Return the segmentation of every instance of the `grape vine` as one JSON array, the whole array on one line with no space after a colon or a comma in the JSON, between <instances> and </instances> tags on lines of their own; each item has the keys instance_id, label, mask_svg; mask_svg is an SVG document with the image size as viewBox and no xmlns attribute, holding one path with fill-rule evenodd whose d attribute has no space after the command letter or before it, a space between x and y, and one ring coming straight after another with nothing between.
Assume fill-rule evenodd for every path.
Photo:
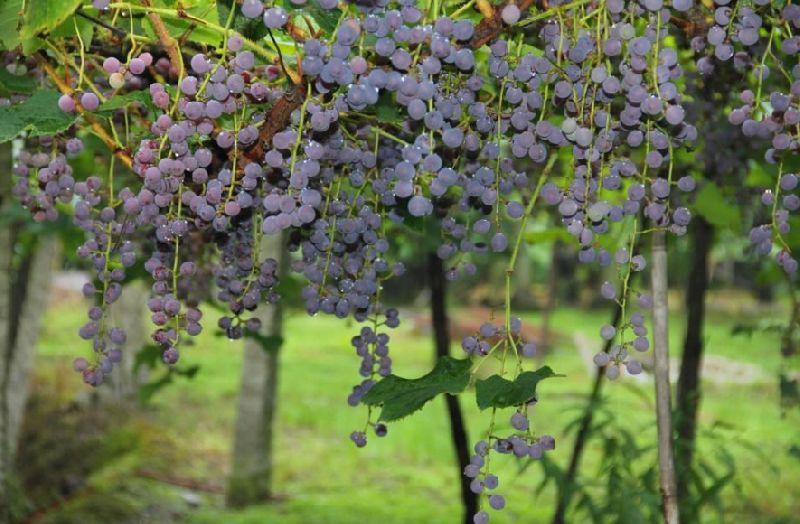
<instances>
[{"instance_id":1,"label":"grape vine","mask_svg":"<svg viewBox=\"0 0 800 524\"><path fill-rule=\"evenodd\" d=\"M298 0L200 2L193 8L98 0L69 4L57 27L34 26L28 39L5 47L0 85L25 85L2 103L9 115L35 96L30 86L59 91L47 103L57 114L14 128L17 119L1 124L4 139L23 135L25 147L16 164L14 194L37 221L53 220L64 211L86 235L77 253L95 273L82 292L92 303L78 336L91 342L91 351L73 362L86 383L98 387L120 359L126 333L111 323L107 309L119 298L127 273L142 267L151 279L152 336L167 366L187 357L186 341L203 330L201 274L212 276L217 300L228 308L216 324L231 340L257 334L261 323L251 314L260 304L278 302L279 262L261 255L264 236L282 235L292 256L289 269L303 278L302 299L309 314L323 313L363 323L353 341L360 379L346 398L350 407L366 406L365 425L349 435L357 447L366 446L369 433L385 437L388 423L411 414L437 395L474 389L479 408L490 411L487 429L464 473L487 503L473 518L479 524L505 505L501 484L491 465L503 454L540 459L556 442L532 416L538 382L556 375L548 366L528 370L538 342L522 336L521 321L512 310L512 279L530 219L551 212L579 246L578 262L613 268L618 281L604 281L597 291L622 310L619 326L603 325L599 337L613 344L593 358L610 379L643 372L637 354L650 350L646 316L654 301L632 276L649 265L637 248L643 237L659 231L682 236L692 218L689 207L701 182L679 172L678 156L717 138L698 136L692 102L698 86L724 71L743 104L727 114L729 136L746 137L778 174L759 193L765 209L748 234L756 253L773 256L790 280L796 278L798 262L785 238L800 204L796 154L800 137L799 6L770 1L617 0L532 1ZM475 261L494 252L507 256L503 312L460 341L465 357L444 359L424 377L405 379L392 375L391 330L400 324L399 311L385 305L382 283L406 271L394 253L395 237L421 223L435 224L448 280L476 273ZM108 149L107 172L76 181L70 162L84 150L86 140L98 141ZM498 372L486 376L485 361Z\"/></svg>"}]
</instances>

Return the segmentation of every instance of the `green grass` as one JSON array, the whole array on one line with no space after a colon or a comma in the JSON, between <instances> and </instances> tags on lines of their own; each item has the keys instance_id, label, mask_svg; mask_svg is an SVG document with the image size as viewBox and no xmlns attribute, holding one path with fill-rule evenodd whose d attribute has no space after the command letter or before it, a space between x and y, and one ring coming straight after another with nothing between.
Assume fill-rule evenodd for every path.
<instances>
[{"instance_id":1,"label":"green grass","mask_svg":"<svg viewBox=\"0 0 800 524\"><path fill-rule=\"evenodd\" d=\"M366 410L349 408L344 400L357 379L358 362L348 341L358 327L328 317L309 318L299 312L290 312L286 321L286 343L281 353L274 484L276 502L239 511L224 510L220 496L207 496L199 509L181 513L186 521L200 523L401 523L458 522L458 473L455 469L443 401L438 399L410 418L390 425L388 438L372 437L366 449L357 450L348 440L349 432L364 425ZM787 453L791 446L800 444L800 418L796 413L781 419L775 373L780 363L778 336L771 334L748 339L729 335L737 319L729 315L711 315L707 330L708 353L760 366L768 380L755 384L705 384L701 415L700 457L714 462L721 451L730 452L736 460L736 483L723 490L724 516L709 509L703 514L708 522L791 522L800 510L800 460ZM242 361L241 345L204 333L193 347L182 350L184 362L201 366L194 380L178 380L157 395L151 407L125 424L137 437L128 455L116 456L89 480L96 490L126 490L135 472L144 469L225 485ZM533 418L535 431L556 435L558 449L549 456L562 467L568 459L571 440L562 430L577 416L592 379L571 340L559 345L542 362L568 377L542 382ZM38 388L55 389L65 400L73 397L84 388L67 368L72 357L87 349L75 334L84 312L75 304L65 303L48 310L39 347ZM532 467L520 474L516 461L505 457L495 461L509 508L493 517L493 522L548 522L553 510L554 491L551 484L538 494L535 489L543 480L542 467ZM634 434L639 445L646 448L639 470L652 466L655 435L652 400L652 383L627 380L606 387L606 410L614 414L620 427ZM415 377L429 370L433 360L431 342L404 325L393 334L391 345L396 374ZM598 348L597 334L609 313L563 308L555 313L552 326L563 335L579 331ZM472 442L487 429L489 412L479 412L470 394L462 398ZM600 440L591 440L581 470L587 482L602 482ZM83 499L66 505L51 516L55 523L73 511L77 522L90 505ZM679 353L683 327L679 313L672 316L671 343L675 354ZM497 422L500 431L508 427L509 413L502 413ZM153 490L173 489L151 481ZM538 322L536 315L526 315L526 320Z\"/></svg>"}]
</instances>

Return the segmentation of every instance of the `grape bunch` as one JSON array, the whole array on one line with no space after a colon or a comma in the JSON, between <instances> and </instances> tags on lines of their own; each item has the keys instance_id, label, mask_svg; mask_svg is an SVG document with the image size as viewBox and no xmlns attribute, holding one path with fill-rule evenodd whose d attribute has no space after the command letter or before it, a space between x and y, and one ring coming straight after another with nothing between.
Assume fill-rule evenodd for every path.
<instances>
[{"instance_id":1,"label":"grape bunch","mask_svg":"<svg viewBox=\"0 0 800 524\"><path fill-rule=\"evenodd\" d=\"M85 48L65 47L75 63L59 64L71 74L61 75L48 66L28 72L59 87L58 109L83 121L113 152L106 172L77 181L69 161L85 150L79 125L50 137L29 138L16 166L14 193L37 220L53 220L65 209L87 237L79 252L96 273L83 292L93 302L79 336L92 341L92 356L74 361L86 382L98 386L119 359L125 333L108 324L108 306L118 299L129 268L141 265L150 277L152 336L167 366L178 362L187 339L203 331L200 302L211 299L225 306L216 326L232 340L258 333L257 307L279 302L278 285L286 270L303 278L302 301L309 315L326 314L363 324L353 339L359 378L346 400L358 407L374 385L391 374L390 333L401 321L383 294L383 283L406 272L394 237L422 224L438 236L436 250L449 280L477 274L477 262L492 256L506 259L504 312L461 341L474 379L482 362L496 359L509 381L522 375L538 343L522 335L521 320L512 313L510 287L529 221L550 213L574 242L579 263L609 269L598 293L621 309L622 321L599 330L611 350L593 357L609 378L643 371L636 354L650 349L645 316L653 301L633 278L649 267L638 247L643 236L656 232L684 235L692 219L692 193L706 182L680 171L678 154L704 136L704 165L741 170L741 162L712 151L740 133L763 147L766 160L779 168L776 186L761 194L771 219L749 233L756 250L766 255L778 244L777 260L788 273L796 273L797 263L783 238L799 205L797 175L784 170L784 161L798 149L800 65L787 71L773 60L776 53L795 58L800 44L780 27L799 27L800 9L758 0L744 7L717 0L702 33L689 41L685 19L708 10L692 0L640 0L513 2L455 9L409 0L374 0L340 4L331 0L268 3L246 0L217 28L219 45L185 45L169 37L138 35L119 53L100 48L84 61ZM496 454L536 460L554 447L554 439L533 426L530 399L513 407L512 434L502 437L494 433L496 410L465 474L493 510L506 506L488 458ZM702 97L718 73L742 87L741 104L728 115L729 125L699 132L694 122L716 109ZM387 434L386 423L369 409L364 426L349 436L357 447L366 446L369 427L380 437ZM119 4L95 1L96 15L118 31L132 31L118 20ZM250 39L234 30L243 23L263 36ZM273 241L292 256L286 261L267 248ZM682 43L698 56L695 64L682 60ZM490 514L480 510L474 522L487 522ZM214 293L204 290L200 280L213 281Z\"/></svg>"},{"instance_id":2,"label":"grape bunch","mask_svg":"<svg viewBox=\"0 0 800 524\"><path fill-rule=\"evenodd\" d=\"M728 1L715 1L714 20L705 33L692 39L692 49L702 55L697 61L698 72L707 76L712 75L720 64L733 59L733 67L740 78L739 107L734 108L728 116L729 123L741 130L741 134L760 148L767 163L777 165L775 187L763 188L760 201L769 209L769 222L752 228L749 237L755 252L762 256L776 252L775 259L788 275L797 273L798 263L784 237L790 232L789 216L800 208L800 198L793 194L795 174L784 172L784 164L798 149L797 125L800 121L800 67L795 59L800 51L800 37L793 35L791 30L800 28L800 6L792 4L781 5L762 0L758 0L751 6L730 6ZM775 59L774 70L767 64L768 56Z\"/></svg>"}]
</instances>

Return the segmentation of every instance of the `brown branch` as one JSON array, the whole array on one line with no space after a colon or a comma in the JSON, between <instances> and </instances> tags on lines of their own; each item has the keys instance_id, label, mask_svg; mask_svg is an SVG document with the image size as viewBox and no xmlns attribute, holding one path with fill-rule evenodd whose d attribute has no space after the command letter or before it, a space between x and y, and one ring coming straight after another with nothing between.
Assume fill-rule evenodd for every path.
<instances>
[{"instance_id":1,"label":"brown branch","mask_svg":"<svg viewBox=\"0 0 800 524\"><path fill-rule=\"evenodd\" d=\"M84 117L94 132L113 154L127 166L130 170L133 165L133 161L128 151L123 148L121 148L96 117L86 111L77 99L75 102L76 111ZM64 80L59 77L57 73L44 57L37 54L35 58L40 66L44 69L49 78L54 82L59 90L64 94L73 95L73 90Z\"/></svg>"},{"instance_id":2,"label":"brown branch","mask_svg":"<svg viewBox=\"0 0 800 524\"><path fill-rule=\"evenodd\" d=\"M159 15L153 12L147 12L146 16L149 20L161 44L165 49L171 62L177 69L179 78L183 76L184 65L182 56L178 44L177 40L170 35L165 24ZM150 0L141 0L142 5L146 7L151 7Z\"/></svg>"},{"instance_id":3,"label":"brown branch","mask_svg":"<svg viewBox=\"0 0 800 524\"><path fill-rule=\"evenodd\" d=\"M497 9L489 10L484 7L480 9L484 17L475 28L474 34L470 42L470 47L474 49L479 48L497 38L502 32L504 28L504 24L501 17L502 9ZM519 0L516 4L522 13L534 4L535 0ZM479 9L482 4L479 2ZM485 16L490 13L492 16Z\"/></svg>"},{"instance_id":4,"label":"brown branch","mask_svg":"<svg viewBox=\"0 0 800 524\"><path fill-rule=\"evenodd\" d=\"M290 20L285 27L287 34L296 42L301 44L307 40L311 33L308 32L301 28L296 25ZM303 17L307 25L308 25L311 30L307 17Z\"/></svg>"},{"instance_id":5,"label":"brown branch","mask_svg":"<svg viewBox=\"0 0 800 524\"><path fill-rule=\"evenodd\" d=\"M476 0L476 7L481 14L485 18L493 18L495 14L494 8L489 0Z\"/></svg>"},{"instance_id":6,"label":"brown branch","mask_svg":"<svg viewBox=\"0 0 800 524\"><path fill-rule=\"evenodd\" d=\"M306 96L307 90L311 88L305 81L294 85L279 99L275 103L266 115L264 122L260 129L259 138L255 145L241 154L238 165L243 169L249 162L262 162L266 149L270 146L273 136L287 127L293 111L301 106Z\"/></svg>"}]
</instances>

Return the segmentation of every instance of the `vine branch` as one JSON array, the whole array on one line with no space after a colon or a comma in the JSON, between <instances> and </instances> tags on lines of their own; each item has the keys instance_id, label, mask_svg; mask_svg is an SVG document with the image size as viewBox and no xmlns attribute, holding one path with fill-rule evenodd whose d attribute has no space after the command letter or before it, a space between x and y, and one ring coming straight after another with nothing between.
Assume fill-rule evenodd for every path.
<instances>
[{"instance_id":1,"label":"vine branch","mask_svg":"<svg viewBox=\"0 0 800 524\"><path fill-rule=\"evenodd\" d=\"M152 26L154 31L158 37L159 41L166 51L171 61L178 70L178 77L182 78L184 68L183 59L178 44L177 40L170 35L165 24L157 12L147 9L146 15ZM147 8L152 7L149 0L141 0L143 6Z\"/></svg>"},{"instance_id":2,"label":"vine branch","mask_svg":"<svg viewBox=\"0 0 800 524\"><path fill-rule=\"evenodd\" d=\"M96 136L112 151L114 155L130 169L132 168L133 161L128 151L121 147L107 131L96 117L86 112L77 100L76 103L76 111L83 116L85 120L89 123ZM38 63L44 70L49 77L63 94L72 95L74 90L62 79L58 75L51 65L40 55L36 55L36 59Z\"/></svg>"}]
</instances>

